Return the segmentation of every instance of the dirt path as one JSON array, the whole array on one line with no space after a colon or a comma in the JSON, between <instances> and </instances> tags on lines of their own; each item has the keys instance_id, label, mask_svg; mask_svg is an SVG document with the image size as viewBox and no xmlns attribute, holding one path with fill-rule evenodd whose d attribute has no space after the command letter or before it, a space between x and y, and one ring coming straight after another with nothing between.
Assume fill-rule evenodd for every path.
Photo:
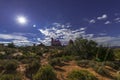
<instances>
[{"instance_id":1,"label":"dirt path","mask_svg":"<svg viewBox=\"0 0 120 80\"><path fill-rule=\"evenodd\" d=\"M66 65L59 67L61 66L55 66L55 70L57 74L57 78L60 80L65 80L67 76L67 74L73 70L78 70L76 69L81 70L87 70L97 77L99 80L112 80L106 77L104 77L95 72L92 68L83 68L76 65L75 61L71 61L67 63L64 64Z\"/></svg>"},{"instance_id":2,"label":"dirt path","mask_svg":"<svg viewBox=\"0 0 120 80\"><path fill-rule=\"evenodd\" d=\"M25 76L25 69L26 71L25 66L27 65L23 64L20 64L18 68L17 67L17 71L21 73L23 77L23 79L21 80L31 80Z\"/></svg>"},{"instance_id":3,"label":"dirt path","mask_svg":"<svg viewBox=\"0 0 120 80\"><path fill-rule=\"evenodd\" d=\"M48 63L48 57L49 57L48 53L44 53L46 54L43 54L40 62L42 66L45 65L49 64Z\"/></svg>"}]
</instances>

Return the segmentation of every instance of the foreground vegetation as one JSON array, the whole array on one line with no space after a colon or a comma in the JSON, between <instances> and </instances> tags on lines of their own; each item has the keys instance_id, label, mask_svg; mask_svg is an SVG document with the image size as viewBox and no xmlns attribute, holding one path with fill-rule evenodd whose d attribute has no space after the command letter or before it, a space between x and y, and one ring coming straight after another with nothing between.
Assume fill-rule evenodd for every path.
<instances>
[{"instance_id":1,"label":"foreground vegetation","mask_svg":"<svg viewBox=\"0 0 120 80\"><path fill-rule=\"evenodd\" d=\"M100 76L103 77L104 80L120 80L120 72L118 72L120 69L120 49L112 48L100 45L99 45L95 42L94 41L81 38L79 38L74 41L70 40L68 45L63 47L64 46L44 46L43 44L41 45L34 46L18 47L14 47L16 46L12 43L11 42L8 46L4 46L0 45L0 80L100 80L102 79L96 76ZM61 69L64 68L69 67L72 61L76 62L70 66L74 67L77 66L78 68L78 70L75 68L70 71L65 71ZM65 73L65 75L63 74L60 75L60 73ZM90 71L88 70L92 70L92 72Z\"/></svg>"}]
</instances>

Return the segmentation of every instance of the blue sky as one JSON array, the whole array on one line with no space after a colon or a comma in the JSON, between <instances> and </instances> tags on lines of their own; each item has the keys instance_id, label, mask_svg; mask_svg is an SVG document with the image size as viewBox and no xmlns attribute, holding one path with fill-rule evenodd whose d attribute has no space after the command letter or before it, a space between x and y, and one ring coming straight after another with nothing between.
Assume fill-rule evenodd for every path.
<instances>
[{"instance_id":1,"label":"blue sky","mask_svg":"<svg viewBox=\"0 0 120 80\"><path fill-rule=\"evenodd\" d=\"M81 36L85 38L94 40L100 43L108 44L114 46L120 46L120 8L119 3L120 5L120 0L0 0L0 42L5 42L3 43L9 42L13 42L19 45L19 44L26 43L37 43L41 42L45 44L50 44L50 38L52 37L58 39L60 39L63 44L65 44L71 39L75 40L76 38ZM17 16L24 16L27 20L26 24L25 25L18 23L17 18Z\"/></svg>"}]
</instances>

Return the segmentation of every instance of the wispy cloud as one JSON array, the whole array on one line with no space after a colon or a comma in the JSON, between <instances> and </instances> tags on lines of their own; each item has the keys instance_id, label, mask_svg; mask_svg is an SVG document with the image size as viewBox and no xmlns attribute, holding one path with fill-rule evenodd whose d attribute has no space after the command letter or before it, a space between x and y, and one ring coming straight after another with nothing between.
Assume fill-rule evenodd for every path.
<instances>
[{"instance_id":1,"label":"wispy cloud","mask_svg":"<svg viewBox=\"0 0 120 80\"><path fill-rule=\"evenodd\" d=\"M116 21L120 20L120 18L118 17L114 19Z\"/></svg>"},{"instance_id":2,"label":"wispy cloud","mask_svg":"<svg viewBox=\"0 0 120 80\"><path fill-rule=\"evenodd\" d=\"M96 18L99 20L102 20L107 19L108 15L107 17L107 14L103 14L102 16Z\"/></svg>"},{"instance_id":3,"label":"wispy cloud","mask_svg":"<svg viewBox=\"0 0 120 80\"><path fill-rule=\"evenodd\" d=\"M104 36L108 34L106 33L99 33L100 36Z\"/></svg>"},{"instance_id":4,"label":"wispy cloud","mask_svg":"<svg viewBox=\"0 0 120 80\"><path fill-rule=\"evenodd\" d=\"M105 25L110 24L112 23L109 21L107 21L103 24L107 24Z\"/></svg>"},{"instance_id":5,"label":"wispy cloud","mask_svg":"<svg viewBox=\"0 0 120 80\"><path fill-rule=\"evenodd\" d=\"M25 45L32 45L33 43L33 41L29 40L28 37L23 36L26 34L22 33L13 33L11 34L0 34L0 39L1 41L0 42L3 43L10 43L11 42L16 43L14 44L18 46ZM27 33L26 35L30 34L31 33ZM10 42L8 42L8 41L9 41Z\"/></svg>"},{"instance_id":6,"label":"wispy cloud","mask_svg":"<svg viewBox=\"0 0 120 80\"><path fill-rule=\"evenodd\" d=\"M120 17L118 17L114 19L115 23L120 23Z\"/></svg>"},{"instance_id":7,"label":"wispy cloud","mask_svg":"<svg viewBox=\"0 0 120 80\"><path fill-rule=\"evenodd\" d=\"M94 18L87 20L89 19L85 20L91 24L98 23L102 23L108 25L109 24L120 23L120 14L118 15L112 15L110 16L110 19L107 14L102 14L104 15ZM112 19L111 17L111 16L114 17Z\"/></svg>"},{"instance_id":8,"label":"wispy cloud","mask_svg":"<svg viewBox=\"0 0 120 80\"><path fill-rule=\"evenodd\" d=\"M103 21L107 20L108 17L107 14L103 14L103 15L89 20L87 21L91 24L93 24L100 21L101 20L105 20ZM106 21L106 22L103 23L105 24L110 24L111 22L110 21Z\"/></svg>"},{"instance_id":9,"label":"wispy cloud","mask_svg":"<svg viewBox=\"0 0 120 80\"><path fill-rule=\"evenodd\" d=\"M88 22L92 24L96 23L95 19L92 19Z\"/></svg>"},{"instance_id":10,"label":"wispy cloud","mask_svg":"<svg viewBox=\"0 0 120 80\"><path fill-rule=\"evenodd\" d=\"M71 24L69 23L64 24L64 25L60 23L54 22L56 23L51 24L54 26L58 28L70 28L71 26Z\"/></svg>"},{"instance_id":11,"label":"wispy cloud","mask_svg":"<svg viewBox=\"0 0 120 80\"><path fill-rule=\"evenodd\" d=\"M15 39L16 40L27 40L27 37L15 35L9 34L0 34L0 39L9 40Z\"/></svg>"},{"instance_id":12,"label":"wispy cloud","mask_svg":"<svg viewBox=\"0 0 120 80\"><path fill-rule=\"evenodd\" d=\"M109 36L105 36L101 37L95 37L91 39L99 43L100 44L102 44L110 46L120 46L120 37L119 36L115 37Z\"/></svg>"}]
</instances>

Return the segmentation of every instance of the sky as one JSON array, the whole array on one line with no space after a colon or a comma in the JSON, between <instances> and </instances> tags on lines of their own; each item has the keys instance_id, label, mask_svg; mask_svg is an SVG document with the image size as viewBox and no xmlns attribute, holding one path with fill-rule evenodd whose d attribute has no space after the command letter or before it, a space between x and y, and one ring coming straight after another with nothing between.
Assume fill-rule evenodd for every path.
<instances>
[{"instance_id":1,"label":"sky","mask_svg":"<svg viewBox=\"0 0 120 80\"><path fill-rule=\"evenodd\" d=\"M18 45L24 44L39 43L43 43L47 45L50 45L51 38L59 39L62 43L62 44L66 44L70 39L74 40L77 38L81 37L93 40L101 44L106 44L112 46L120 46L120 8L119 3L120 5L120 0L0 0L0 43L4 43L13 42ZM21 16L25 19L25 23L21 23L20 20Z\"/></svg>"}]
</instances>

